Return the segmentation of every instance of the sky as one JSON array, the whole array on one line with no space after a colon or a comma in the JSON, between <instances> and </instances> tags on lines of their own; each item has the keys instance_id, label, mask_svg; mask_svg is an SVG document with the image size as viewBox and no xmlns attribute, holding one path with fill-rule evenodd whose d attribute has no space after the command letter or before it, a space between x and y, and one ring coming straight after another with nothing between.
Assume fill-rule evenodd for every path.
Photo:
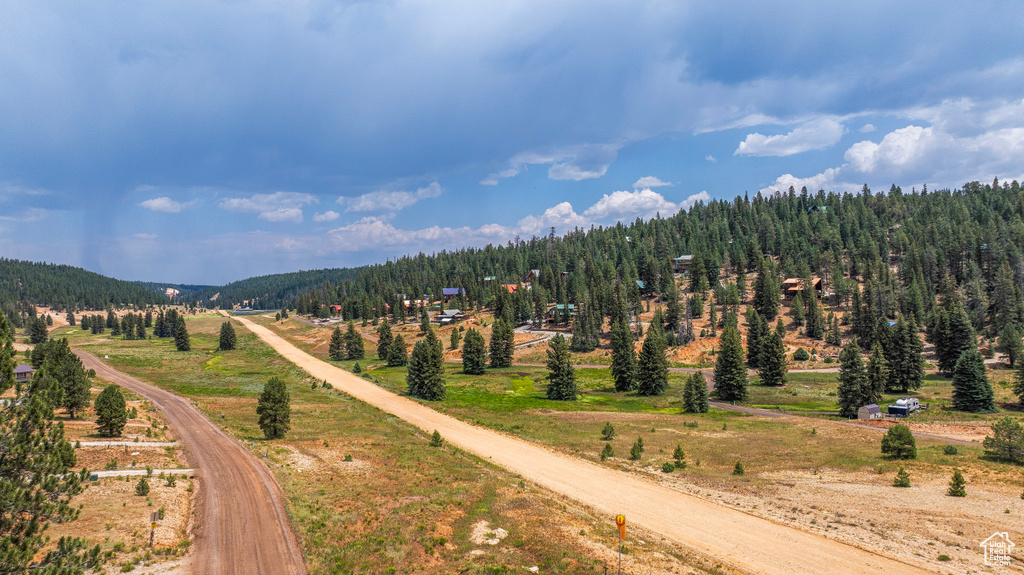
<instances>
[{"instance_id":1,"label":"sky","mask_svg":"<svg viewBox=\"0 0 1024 575\"><path fill-rule=\"evenodd\" d=\"M10 0L0 3L0 257L72 264L121 279L216 285L257 275L382 262L409 254L506 243L512 239L676 213L698 202L805 187L830 191L958 188L968 181L1024 180L1024 47L1012 25L1024 21L1021 2L601 1L372 1L174 0L130 1Z\"/></svg>"}]
</instances>

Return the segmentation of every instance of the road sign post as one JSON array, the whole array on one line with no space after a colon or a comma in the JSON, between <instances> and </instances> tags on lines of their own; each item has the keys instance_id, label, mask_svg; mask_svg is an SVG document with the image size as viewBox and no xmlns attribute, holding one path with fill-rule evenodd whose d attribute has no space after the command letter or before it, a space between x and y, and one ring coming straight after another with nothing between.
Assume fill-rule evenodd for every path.
<instances>
[{"instance_id":1,"label":"road sign post","mask_svg":"<svg viewBox=\"0 0 1024 575\"><path fill-rule=\"evenodd\" d=\"M153 547L154 539L155 528L157 524L158 516L158 512L151 512L151 534L150 538L149 547L151 548Z\"/></svg>"},{"instance_id":2,"label":"road sign post","mask_svg":"<svg viewBox=\"0 0 1024 575\"><path fill-rule=\"evenodd\" d=\"M626 521L624 515L618 514L615 520L619 533L618 574L621 575L621 567L622 545L623 540L625 536L626 526Z\"/></svg>"}]
</instances>

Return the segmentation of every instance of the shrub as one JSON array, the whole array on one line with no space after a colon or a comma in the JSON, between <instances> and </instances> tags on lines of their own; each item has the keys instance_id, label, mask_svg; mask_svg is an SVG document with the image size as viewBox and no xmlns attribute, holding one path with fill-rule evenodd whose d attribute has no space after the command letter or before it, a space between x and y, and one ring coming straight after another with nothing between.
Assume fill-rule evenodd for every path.
<instances>
[{"instance_id":1,"label":"shrub","mask_svg":"<svg viewBox=\"0 0 1024 575\"><path fill-rule=\"evenodd\" d=\"M966 497L966 492L965 487L966 483L965 479L959 470L955 470L951 480L947 491L947 495L955 497Z\"/></svg>"},{"instance_id":2,"label":"shrub","mask_svg":"<svg viewBox=\"0 0 1024 575\"><path fill-rule=\"evenodd\" d=\"M149 494L150 490L150 486L148 481L146 477L142 477L138 482L135 487L135 492L137 496L145 496Z\"/></svg>"},{"instance_id":3,"label":"shrub","mask_svg":"<svg viewBox=\"0 0 1024 575\"><path fill-rule=\"evenodd\" d=\"M905 488L909 488L911 485L910 481L910 477L903 467L900 467L897 473L893 483L893 487Z\"/></svg>"},{"instance_id":4,"label":"shrub","mask_svg":"<svg viewBox=\"0 0 1024 575\"><path fill-rule=\"evenodd\" d=\"M662 471L665 473L671 473L675 471L675 465L671 462L665 462L662 466Z\"/></svg>"},{"instance_id":5,"label":"shrub","mask_svg":"<svg viewBox=\"0 0 1024 575\"><path fill-rule=\"evenodd\" d=\"M350 462L353 461L353 456L350 454L346 454L344 457L344 461L346 462Z\"/></svg>"},{"instance_id":6,"label":"shrub","mask_svg":"<svg viewBox=\"0 0 1024 575\"><path fill-rule=\"evenodd\" d=\"M166 486L168 487L172 487L172 488L176 486L176 479L174 475L168 475L166 478Z\"/></svg>"},{"instance_id":7,"label":"shrub","mask_svg":"<svg viewBox=\"0 0 1024 575\"><path fill-rule=\"evenodd\" d=\"M946 455L958 455L958 448L953 445L945 445L942 452Z\"/></svg>"},{"instance_id":8,"label":"shrub","mask_svg":"<svg viewBox=\"0 0 1024 575\"><path fill-rule=\"evenodd\" d=\"M616 432L614 428L610 422L607 422L603 428L601 433L603 441L609 441L616 436Z\"/></svg>"},{"instance_id":9,"label":"shrub","mask_svg":"<svg viewBox=\"0 0 1024 575\"><path fill-rule=\"evenodd\" d=\"M433 447L442 447L444 443L444 440L440 434L436 429L431 436L430 445Z\"/></svg>"},{"instance_id":10,"label":"shrub","mask_svg":"<svg viewBox=\"0 0 1024 575\"><path fill-rule=\"evenodd\" d=\"M830 364L834 362L833 358L831 357L825 357L824 359L824 363L826 364Z\"/></svg>"},{"instance_id":11,"label":"shrub","mask_svg":"<svg viewBox=\"0 0 1024 575\"><path fill-rule=\"evenodd\" d=\"M605 461L610 457L614 457L614 451L610 443L606 443L604 447L600 453L600 457L601 461Z\"/></svg>"},{"instance_id":12,"label":"shrub","mask_svg":"<svg viewBox=\"0 0 1024 575\"><path fill-rule=\"evenodd\" d=\"M740 461L737 461L734 467L732 474L738 476L745 475L745 469L743 465Z\"/></svg>"},{"instance_id":13,"label":"shrub","mask_svg":"<svg viewBox=\"0 0 1024 575\"><path fill-rule=\"evenodd\" d=\"M357 362L356 362L353 367L353 372L354 374L358 374L362 373L362 369L359 363Z\"/></svg>"},{"instance_id":14,"label":"shrub","mask_svg":"<svg viewBox=\"0 0 1024 575\"><path fill-rule=\"evenodd\" d=\"M793 354L793 359L796 361L806 361L810 359L810 354L805 350L801 347L796 350Z\"/></svg>"},{"instance_id":15,"label":"shrub","mask_svg":"<svg viewBox=\"0 0 1024 575\"><path fill-rule=\"evenodd\" d=\"M681 446L682 445L678 443L673 453L673 458L677 466L685 466L685 453Z\"/></svg>"},{"instance_id":16,"label":"shrub","mask_svg":"<svg viewBox=\"0 0 1024 575\"><path fill-rule=\"evenodd\" d=\"M917 455L916 441L908 427L903 424L898 424L891 427L883 437L881 444L881 453L895 459L916 459Z\"/></svg>"},{"instance_id":17,"label":"shrub","mask_svg":"<svg viewBox=\"0 0 1024 575\"><path fill-rule=\"evenodd\" d=\"M630 461L639 461L641 458L644 451L644 446L643 442L642 437L638 437L636 441L630 450Z\"/></svg>"},{"instance_id":18,"label":"shrub","mask_svg":"<svg viewBox=\"0 0 1024 575\"><path fill-rule=\"evenodd\" d=\"M940 554L937 559L940 561L950 561L951 559L948 555L944 554Z\"/></svg>"}]
</instances>

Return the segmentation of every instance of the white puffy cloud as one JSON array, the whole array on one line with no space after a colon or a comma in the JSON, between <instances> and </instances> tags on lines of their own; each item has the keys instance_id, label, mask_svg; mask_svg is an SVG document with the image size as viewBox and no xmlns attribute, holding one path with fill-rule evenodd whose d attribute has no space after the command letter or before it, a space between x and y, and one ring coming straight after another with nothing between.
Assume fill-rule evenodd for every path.
<instances>
[{"instance_id":1,"label":"white puffy cloud","mask_svg":"<svg viewBox=\"0 0 1024 575\"><path fill-rule=\"evenodd\" d=\"M350 224L336 228L327 233L332 247L339 251L359 251L399 246L405 250L419 250L446 249L490 243L500 243L512 237L516 233L513 229L493 224L474 229L467 227L456 228L435 226L416 230L405 230L397 228L389 222L380 218L368 216Z\"/></svg>"},{"instance_id":2,"label":"white puffy cloud","mask_svg":"<svg viewBox=\"0 0 1024 575\"><path fill-rule=\"evenodd\" d=\"M713 155L709 154L705 156L705 160L712 163L717 163L717 160Z\"/></svg>"},{"instance_id":3,"label":"white puffy cloud","mask_svg":"<svg viewBox=\"0 0 1024 575\"><path fill-rule=\"evenodd\" d=\"M33 222L42 220L46 218L48 213L45 209L34 207L23 209L20 213L0 215L0 220L20 222Z\"/></svg>"},{"instance_id":4,"label":"white puffy cloud","mask_svg":"<svg viewBox=\"0 0 1024 575\"><path fill-rule=\"evenodd\" d=\"M665 199L662 195L648 188L631 192L625 191L617 191L605 195L592 206L583 212L588 218L601 219L612 217L619 219L640 217L650 218L659 213L665 216L675 213L678 209L678 205Z\"/></svg>"},{"instance_id":5,"label":"white puffy cloud","mask_svg":"<svg viewBox=\"0 0 1024 575\"><path fill-rule=\"evenodd\" d=\"M559 148L547 151L529 151L518 154L509 161L510 166L506 169L490 174L480 181L480 185L496 185L502 179L514 177L529 165L550 165L547 176L553 180L571 180L576 181L599 178L605 175L609 166L615 161L619 150L623 147L624 143L614 143L610 144L585 144Z\"/></svg>"},{"instance_id":6,"label":"white puffy cloud","mask_svg":"<svg viewBox=\"0 0 1024 575\"><path fill-rule=\"evenodd\" d=\"M670 182L665 182L654 176L646 176L638 179L632 186L634 189L651 188L669 186L674 185Z\"/></svg>"},{"instance_id":7,"label":"white puffy cloud","mask_svg":"<svg viewBox=\"0 0 1024 575\"><path fill-rule=\"evenodd\" d=\"M777 191L786 192L791 186L798 191L805 186L812 193L821 190L842 192L847 191L857 191L863 185L838 181L839 168L829 168L823 172L806 178L800 178L788 173L778 177L772 185L763 188L759 191L765 194L770 194Z\"/></svg>"},{"instance_id":8,"label":"white puffy cloud","mask_svg":"<svg viewBox=\"0 0 1024 575\"><path fill-rule=\"evenodd\" d=\"M692 195L683 200L679 205L680 209L687 210L699 202L709 202L711 198L707 191L705 190Z\"/></svg>"},{"instance_id":9,"label":"white puffy cloud","mask_svg":"<svg viewBox=\"0 0 1024 575\"><path fill-rule=\"evenodd\" d=\"M414 192L402 191L388 191L384 190L371 192L354 198L340 197L337 203L347 205L345 212L384 213L391 215L422 200L436 198L442 194L442 188L438 182L433 182L426 186L419 188Z\"/></svg>"},{"instance_id":10,"label":"white puffy cloud","mask_svg":"<svg viewBox=\"0 0 1024 575\"><path fill-rule=\"evenodd\" d=\"M323 213L315 213L312 219L316 222L323 222L332 221L340 217L340 214L334 211L329 210Z\"/></svg>"},{"instance_id":11,"label":"white puffy cloud","mask_svg":"<svg viewBox=\"0 0 1024 575\"><path fill-rule=\"evenodd\" d=\"M137 205L153 211L168 213L178 213L190 207L196 203L196 200L188 202L180 202L165 196L161 196L144 201Z\"/></svg>"},{"instance_id":12,"label":"white puffy cloud","mask_svg":"<svg viewBox=\"0 0 1024 575\"><path fill-rule=\"evenodd\" d=\"M788 156L812 150L827 148L838 143L845 132L844 124L833 118L822 118L806 122L787 134L780 135L766 136L756 132L748 135L745 140L741 142L733 155L772 156Z\"/></svg>"},{"instance_id":13,"label":"white puffy cloud","mask_svg":"<svg viewBox=\"0 0 1024 575\"><path fill-rule=\"evenodd\" d=\"M871 133L876 131L877 129L873 124L869 123L867 123L859 129L859 132L864 133Z\"/></svg>"},{"instance_id":14,"label":"white puffy cloud","mask_svg":"<svg viewBox=\"0 0 1024 575\"><path fill-rule=\"evenodd\" d=\"M539 216L531 215L521 219L517 225L517 232L524 236L545 235L551 226L561 233L577 227L585 228L591 226L591 221L587 218L576 213L569 202L562 202L550 208Z\"/></svg>"},{"instance_id":15,"label":"white puffy cloud","mask_svg":"<svg viewBox=\"0 0 1024 575\"><path fill-rule=\"evenodd\" d=\"M298 223L303 221L302 206L318 203L318 199L310 194L291 192L276 192L271 194L256 194L247 198L227 198L221 201L219 205L223 209L236 212L257 212L259 219L272 222L283 222Z\"/></svg>"}]
</instances>

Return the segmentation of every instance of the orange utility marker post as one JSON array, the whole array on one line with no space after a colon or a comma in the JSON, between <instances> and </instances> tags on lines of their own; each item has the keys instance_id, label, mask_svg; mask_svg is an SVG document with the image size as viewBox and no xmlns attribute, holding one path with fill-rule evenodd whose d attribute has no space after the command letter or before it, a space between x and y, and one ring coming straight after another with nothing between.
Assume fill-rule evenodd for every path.
<instances>
[{"instance_id":1,"label":"orange utility marker post","mask_svg":"<svg viewBox=\"0 0 1024 575\"><path fill-rule=\"evenodd\" d=\"M622 542L625 537L626 523L624 515L620 514L616 516L616 525L618 526L619 536L619 547L618 574L621 575L621 564L622 546Z\"/></svg>"}]
</instances>

